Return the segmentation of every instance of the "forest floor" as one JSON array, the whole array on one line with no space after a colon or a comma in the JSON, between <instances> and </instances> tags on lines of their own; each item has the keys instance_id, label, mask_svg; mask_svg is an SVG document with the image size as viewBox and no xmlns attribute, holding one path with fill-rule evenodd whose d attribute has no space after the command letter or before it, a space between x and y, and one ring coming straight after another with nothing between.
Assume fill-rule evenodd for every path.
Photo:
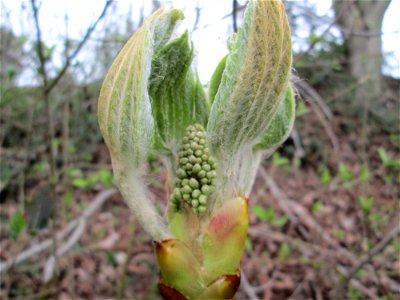
<instances>
[{"instance_id":1,"label":"forest floor","mask_svg":"<svg viewBox=\"0 0 400 300\"><path fill-rule=\"evenodd\" d=\"M265 160L261 167L249 202L250 224L246 250L241 264L242 280L236 299L318 299L400 299L400 242L395 232L399 226L399 198L400 194L398 156L399 137L375 128L370 128L366 145L360 138L363 134L361 129L348 128L348 124L356 122L336 113L330 121L330 129L334 135L329 137L316 116L306 113L298 118L296 128L302 147L291 139L271 158ZM118 192L110 192L111 196L104 194L105 187L98 183L88 188L75 188L70 196L73 201L65 201L57 210L61 215L51 229L44 228L32 235L26 229L13 241L8 225L3 222L0 234L0 262L11 261L19 253L36 245L48 244L46 249L13 266L1 276L0 299L158 299L158 272L151 239L138 225ZM150 182L157 197L166 198L162 183L166 176L155 162L153 168L156 179ZM1 219L7 221L17 208L10 193L2 200ZM65 250L52 265L53 233L64 231L65 236L55 242L58 251ZM104 145L99 145L97 159L92 163L109 166L108 154ZM100 198L107 198L100 207L89 216L88 207ZM58 197L62 198L66 191L63 186L57 186ZM53 269L57 276L50 276L51 280L44 284L43 278L52 274ZM89 167L83 171L89 175L94 170ZM41 185L39 181L28 194ZM85 212L89 217L79 219ZM69 225L72 229L65 233Z\"/></svg>"}]
</instances>

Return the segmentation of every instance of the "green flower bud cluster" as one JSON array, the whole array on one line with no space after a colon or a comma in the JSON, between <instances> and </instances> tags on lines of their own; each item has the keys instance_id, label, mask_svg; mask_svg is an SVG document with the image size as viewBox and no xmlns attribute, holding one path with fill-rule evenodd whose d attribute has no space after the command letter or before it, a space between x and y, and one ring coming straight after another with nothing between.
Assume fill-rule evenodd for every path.
<instances>
[{"instance_id":1,"label":"green flower bud cluster","mask_svg":"<svg viewBox=\"0 0 400 300\"><path fill-rule=\"evenodd\" d=\"M196 213L201 214L206 211L208 199L210 195L214 190L215 186L216 168L216 161L209 155L209 150L206 144L206 133L203 127L198 124L188 126L184 135L181 148L179 152L179 165L176 174L177 178L175 183L175 187L171 196L171 203L175 209L180 209L183 203L187 203Z\"/></svg>"}]
</instances>

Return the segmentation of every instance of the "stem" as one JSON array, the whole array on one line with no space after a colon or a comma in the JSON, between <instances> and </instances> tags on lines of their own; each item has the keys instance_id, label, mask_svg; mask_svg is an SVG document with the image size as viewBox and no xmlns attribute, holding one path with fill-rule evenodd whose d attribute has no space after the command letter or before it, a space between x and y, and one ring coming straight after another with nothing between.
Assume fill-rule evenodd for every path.
<instances>
[{"instance_id":1,"label":"stem","mask_svg":"<svg viewBox=\"0 0 400 300\"><path fill-rule=\"evenodd\" d=\"M151 236L153 240L164 240L172 237L172 236L165 222L150 201L149 192L140 175L140 170L136 170L125 163L125 166L122 162L114 163L113 161L113 167L115 174L116 182L123 197L139 223L147 233Z\"/></svg>"}]
</instances>

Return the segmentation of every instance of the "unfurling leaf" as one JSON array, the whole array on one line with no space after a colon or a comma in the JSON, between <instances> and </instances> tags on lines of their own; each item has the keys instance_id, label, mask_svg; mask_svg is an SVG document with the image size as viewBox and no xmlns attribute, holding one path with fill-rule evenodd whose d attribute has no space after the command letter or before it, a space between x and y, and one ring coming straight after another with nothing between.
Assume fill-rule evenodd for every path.
<instances>
[{"instance_id":1,"label":"unfurling leaf","mask_svg":"<svg viewBox=\"0 0 400 300\"><path fill-rule=\"evenodd\" d=\"M158 9L129 40L125 45L113 63L104 81L99 98L98 109L99 125L105 141L110 151L113 162L132 165L137 167L141 166L146 159L153 140L154 132L154 124L149 93L149 79L151 75L152 57L169 39L178 20L183 19L183 13L178 10L172 10Z\"/></svg>"},{"instance_id":2,"label":"unfurling leaf","mask_svg":"<svg viewBox=\"0 0 400 300\"><path fill-rule=\"evenodd\" d=\"M265 130L272 120L287 90L292 59L290 29L282 1L250 1L246 9L243 26L239 31L227 58L225 67L211 110L207 129L210 141L211 150L218 159L225 156L235 154L243 145L255 143L260 134ZM221 72L217 70L216 76Z\"/></svg>"},{"instance_id":3,"label":"unfurling leaf","mask_svg":"<svg viewBox=\"0 0 400 300\"><path fill-rule=\"evenodd\" d=\"M266 150L271 149L283 143L288 137L292 129L295 117L295 99L293 90L290 85L287 91L285 99L280 103L277 111L267 129L265 132L263 132L258 143L255 147L255 150Z\"/></svg>"}]
</instances>

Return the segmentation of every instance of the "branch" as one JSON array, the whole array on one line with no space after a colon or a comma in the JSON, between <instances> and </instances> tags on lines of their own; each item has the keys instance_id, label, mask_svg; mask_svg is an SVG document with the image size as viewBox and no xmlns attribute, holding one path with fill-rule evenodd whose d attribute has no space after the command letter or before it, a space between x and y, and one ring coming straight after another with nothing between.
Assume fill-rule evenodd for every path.
<instances>
[{"instance_id":1,"label":"branch","mask_svg":"<svg viewBox=\"0 0 400 300\"><path fill-rule=\"evenodd\" d=\"M324 240L340 255L342 259L345 259L352 264L356 266L360 264L360 259L356 255L340 245L336 240L331 237L329 233L325 231L323 227L312 217L302 205L288 198L280 189L275 182L266 172L263 168L260 168L261 173L270 190L274 197L278 199L280 204L284 203L282 207L286 206L286 210L290 210L292 215L293 213L297 219L297 216L307 227L316 231L320 236ZM388 276L382 275L383 280L388 287L392 291L397 291L400 289L400 285L395 281ZM377 245L376 248L381 251L381 247L387 243L388 243L385 237L385 243L382 242ZM372 268L369 267L368 269L371 273ZM393 232L389 235L392 236ZM361 264L365 266L365 263Z\"/></svg>"},{"instance_id":2,"label":"branch","mask_svg":"<svg viewBox=\"0 0 400 300\"><path fill-rule=\"evenodd\" d=\"M70 56L68 56L63 67L59 72L57 76L45 87L45 92L48 93L56 86L59 81L63 76L69 67L72 61L79 53L82 48L88 40L100 21L105 15L108 9L113 2L115 0L107 0L107 1L101 13L97 19L88 29L85 35L74 51ZM35 0L31 0L32 2Z\"/></svg>"},{"instance_id":3,"label":"branch","mask_svg":"<svg viewBox=\"0 0 400 300\"><path fill-rule=\"evenodd\" d=\"M70 250L80 239L80 238L84 232L86 225L86 221L84 217L81 217L75 230L71 235L69 239L59 248L56 254L48 258L46 263L45 264L43 273L43 277L42 282L46 283L52 279L53 277L56 265L56 261L58 256L61 256Z\"/></svg>"},{"instance_id":4,"label":"branch","mask_svg":"<svg viewBox=\"0 0 400 300\"><path fill-rule=\"evenodd\" d=\"M345 280L343 281L342 286L343 287L356 275L359 270L363 268L364 265L371 262L375 256L382 252L390 243L396 236L400 234L400 226L397 226L394 228L373 248L364 256L361 258L357 265L352 268L348 273L346 276Z\"/></svg>"},{"instance_id":5,"label":"branch","mask_svg":"<svg viewBox=\"0 0 400 300\"><path fill-rule=\"evenodd\" d=\"M260 297L258 297L254 288L249 282L247 278L244 273L245 272L241 272L241 285L240 285L244 292L249 298L250 299L257 299Z\"/></svg>"},{"instance_id":6,"label":"branch","mask_svg":"<svg viewBox=\"0 0 400 300\"><path fill-rule=\"evenodd\" d=\"M232 18L233 26L233 30L236 34L237 30L237 9L238 5L237 0L233 0L232 5Z\"/></svg>"},{"instance_id":7,"label":"branch","mask_svg":"<svg viewBox=\"0 0 400 300\"><path fill-rule=\"evenodd\" d=\"M298 81L294 83L298 89L302 91L303 94L308 95L306 99L315 113L325 130L333 146L333 149L337 154L339 149L339 144L338 139L334 131L329 122L333 115L328 106L324 103L323 99L315 89L310 86L310 85L303 81Z\"/></svg>"},{"instance_id":8,"label":"branch","mask_svg":"<svg viewBox=\"0 0 400 300\"><path fill-rule=\"evenodd\" d=\"M109 189L99 193L93 201L80 217L71 221L67 226L56 235L56 239L59 241L63 239L70 234L73 229L82 224L82 221L85 221L101 207L106 200L107 200L118 191L115 189ZM35 255L40 253L49 248L53 245L53 239L51 238L45 240L41 243L37 244L18 254L16 257L12 258L5 262L0 262L0 274L8 271L11 267L28 259ZM59 249L59 253L60 251L65 249L69 250L68 242ZM70 237L69 241L73 240L73 236L75 235L78 230L75 230L74 234Z\"/></svg>"},{"instance_id":9,"label":"branch","mask_svg":"<svg viewBox=\"0 0 400 300\"><path fill-rule=\"evenodd\" d=\"M39 22L38 9L35 4L35 0L31 0L31 4L33 12L35 24L36 31L37 49L37 53L39 60L40 65L39 66L39 71L42 75L43 79L43 86L47 86L48 82L47 72L45 67L46 63L45 56L44 58L43 48L42 35L40 26Z\"/></svg>"}]
</instances>

